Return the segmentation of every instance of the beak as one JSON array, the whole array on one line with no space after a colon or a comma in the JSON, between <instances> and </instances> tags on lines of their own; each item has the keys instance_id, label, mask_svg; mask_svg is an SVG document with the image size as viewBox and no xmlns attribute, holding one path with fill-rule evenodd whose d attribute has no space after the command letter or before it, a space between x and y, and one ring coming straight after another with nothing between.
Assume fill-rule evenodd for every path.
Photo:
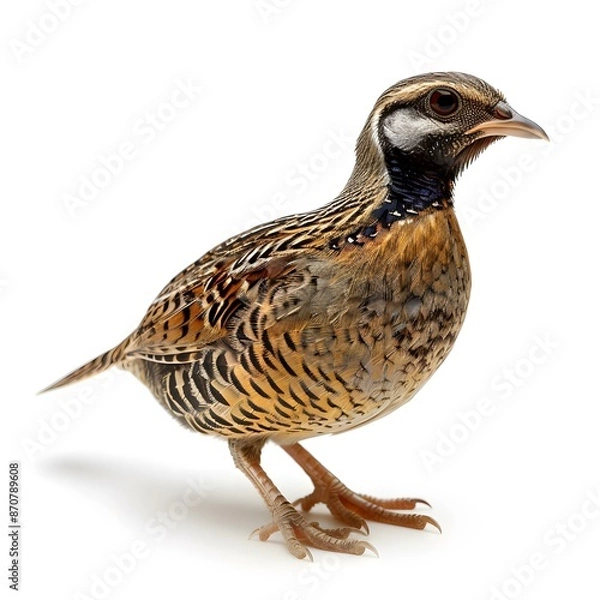
<instances>
[{"instance_id":1,"label":"beak","mask_svg":"<svg viewBox=\"0 0 600 600\"><path fill-rule=\"evenodd\" d=\"M546 133L539 125L516 112L506 103L501 101L496 104L493 111L494 117L492 120L481 123L472 128L466 132L467 134L480 133L480 137L501 136L509 136L527 138L542 139L546 141L550 141Z\"/></svg>"}]
</instances>

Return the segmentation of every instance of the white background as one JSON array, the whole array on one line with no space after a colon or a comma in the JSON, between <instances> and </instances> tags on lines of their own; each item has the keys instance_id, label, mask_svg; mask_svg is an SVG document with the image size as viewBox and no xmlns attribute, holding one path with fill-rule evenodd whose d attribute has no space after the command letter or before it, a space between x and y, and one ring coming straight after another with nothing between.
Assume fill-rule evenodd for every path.
<instances>
[{"instance_id":1,"label":"white background","mask_svg":"<svg viewBox=\"0 0 600 600\"><path fill-rule=\"evenodd\" d=\"M3 3L0 26L2 44L0 293L4 463L20 460L22 475L22 598L235 597L288 600L334 597L513 598L597 597L600 538L600 443L598 433L598 128L600 109L596 20L584 2L573 0L559 10L544 2L428 2L283 0L210 2L82 1L69 9L59 2L60 23L42 0ZM429 499L443 535L372 524L370 539L381 555L346 556L314 551L314 564L291 558L276 535L267 544L246 538L269 517L260 497L233 465L224 442L186 432L167 415L137 381L122 371L40 397L34 392L114 344L134 328L151 300L174 274L224 238L261 220L325 204L342 188L353 164L353 142L379 92L401 78L428 70L460 70L476 74L504 91L513 107L545 127L553 142L507 139L491 147L460 179L455 199L472 260L474 286L468 318L451 357L413 402L387 418L348 434L309 441L306 446L353 489L382 496L415 495ZM279 449L268 446L263 464L291 500L311 490L308 479ZM129 155L120 172L102 179L102 159L125 148ZM83 179L97 176L105 186L92 199L73 205ZM176 94L177 109L170 100L184 81L191 99ZM329 524L322 506L317 517Z\"/></svg>"}]
</instances>

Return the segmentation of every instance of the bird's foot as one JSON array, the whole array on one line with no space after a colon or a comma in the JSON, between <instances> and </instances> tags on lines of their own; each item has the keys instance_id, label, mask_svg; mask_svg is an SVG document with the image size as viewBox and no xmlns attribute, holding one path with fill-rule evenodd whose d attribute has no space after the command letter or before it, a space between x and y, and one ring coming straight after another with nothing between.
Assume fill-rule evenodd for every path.
<instances>
[{"instance_id":1,"label":"bird's foot","mask_svg":"<svg viewBox=\"0 0 600 600\"><path fill-rule=\"evenodd\" d=\"M368 520L416 529L423 529L429 524L441 531L441 527L436 520L426 515L398 513L397 510L413 510L417 504L423 504L430 507L429 503L421 499L413 498L379 499L371 496L355 493L344 485L339 479L327 471L327 476L315 483L315 490L310 494L296 501L293 505L300 505L303 510L308 512L316 504L323 503L327 506L332 515L341 522L353 528L364 530L368 535L369 529L366 521Z\"/></svg>"},{"instance_id":2,"label":"bird's foot","mask_svg":"<svg viewBox=\"0 0 600 600\"><path fill-rule=\"evenodd\" d=\"M287 501L280 504L272 510L273 516L273 522L255 530L250 536L257 535L261 541L266 541L275 531L280 531L291 554L300 559L307 558L312 561L312 555L307 546L323 550L357 555L361 555L368 549L378 556L377 550L369 542L348 538L352 533L363 532L353 527L345 527L333 529L322 528L317 522L309 522Z\"/></svg>"}]
</instances>

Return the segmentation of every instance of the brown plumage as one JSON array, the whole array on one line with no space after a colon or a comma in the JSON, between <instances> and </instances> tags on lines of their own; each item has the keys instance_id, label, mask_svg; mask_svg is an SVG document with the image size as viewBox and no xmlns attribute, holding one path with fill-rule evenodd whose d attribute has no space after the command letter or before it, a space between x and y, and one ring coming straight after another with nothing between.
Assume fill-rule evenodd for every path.
<instances>
[{"instance_id":1,"label":"brown plumage","mask_svg":"<svg viewBox=\"0 0 600 600\"><path fill-rule=\"evenodd\" d=\"M447 357L465 317L471 281L466 248L454 213L452 193L455 178L474 157L499 136L546 137L539 127L512 110L499 92L475 77L457 73L435 73L410 78L391 87L379 98L358 140L356 167L339 197L320 209L265 224L224 242L176 276L153 302L138 328L117 347L47 388L54 389L117 365L135 374L173 414L196 431L228 437L235 464L251 479L271 510L273 523L257 530L262 540L279 529L292 553L301 558L309 554L307 546L359 554L372 545L350 538L351 529L367 527L364 518L418 528L437 524L431 517L395 512L416 507L417 499L380 500L351 492L298 444L300 440L319 434L345 431L388 413L409 400ZM321 501L348 527L330 530L308 523L280 493L260 466L260 450L268 439L280 444L312 478L316 491L300 501L304 510Z\"/></svg>"}]
</instances>

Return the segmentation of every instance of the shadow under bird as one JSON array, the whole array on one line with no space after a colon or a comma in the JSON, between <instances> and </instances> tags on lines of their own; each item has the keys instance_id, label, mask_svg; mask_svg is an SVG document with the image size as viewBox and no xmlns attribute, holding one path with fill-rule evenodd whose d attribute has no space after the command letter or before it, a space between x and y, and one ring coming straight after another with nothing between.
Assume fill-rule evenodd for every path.
<instances>
[{"instance_id":1,"label":"shadow under bird","mask_svg":"<svg viewBox=\"0 0 600 600\"><path fill-rule=\"evenodd\" d=\"M403 512L425 501L413 498L384 500L351 491L298 443L315 435L343 432L383 416L409 401L447 357L464 320L471 284L468 256L453 207L453 187L459 173L492 142L504 136L548 139L542 128L513 110L500 92L475 76L450 72L418 75L394 84L379 97L358 139L355 166L343 191L325 207L266 223L222 243L177 275L154 300L137 329L120 344L47 388L52 390L117 366L133 373L178 420L198 432L226 437L235 464L254 485L270 509L272 521L256 531L262 541L279 530L290 552L298 558L310 557L309 547L358 555L374 546L352 535L367 528L366 519L419 529L439 524L429 516ZM268 439L279 445L311 478L315 491L293 504L284 497L260 465L261 450ZM329 530L307 520L294 506L307 510L322 502L344 526Z\"/></svg>"}]
</instances>

